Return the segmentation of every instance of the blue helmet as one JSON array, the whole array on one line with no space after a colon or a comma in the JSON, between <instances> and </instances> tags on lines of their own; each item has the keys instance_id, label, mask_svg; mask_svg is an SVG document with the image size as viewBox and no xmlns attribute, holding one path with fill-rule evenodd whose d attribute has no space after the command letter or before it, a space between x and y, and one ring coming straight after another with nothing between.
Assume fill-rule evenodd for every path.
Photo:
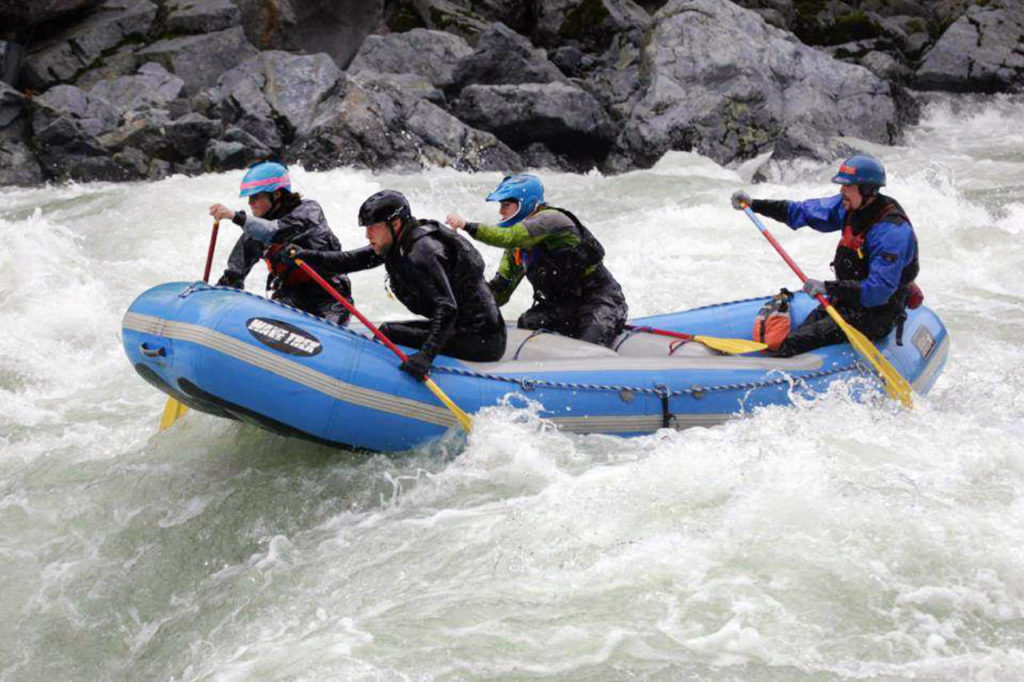
<instances>
[{"instance_id":1,"label":"blue helmet","mask_svg":"<svg viewBox=\"0 0 1024 682\"><path fill-rule=\"evenodd\" d=\"M513 200L518 202L519 207L515 215L499 222L499 226L510 226L520 222L532 213L540 205L544 203L543 186L539 178L530 174L517 174L505 177L496 189L486 197L486 201L498 201Z\"/></svg>"},{"instance_id":2,"label":"blue helmet","mask_svg":"<svg viewBox=\"0 0 1024 682\"><path fill-rule=\"evenodd\" d=\"M886 185L886 175L884 167L879 160L872 156L865 154L855 154L841 163L838 173L832 179L833 183L844 185L850 184L871 186L876 188Z\"/></svg>"},{"instance_id":3,"label":"blue helmet","mask_svg":"<svg viewBox=\"0 0 1024 682\"><path fill-rule=\"evenodd\" d=\"M290 180L287 168L278 162L264 161L252 165L243 177L240 188L240 196L245 197L260 193L271 193L279 188L290 192Z\"/></svg>"}]
</instances>

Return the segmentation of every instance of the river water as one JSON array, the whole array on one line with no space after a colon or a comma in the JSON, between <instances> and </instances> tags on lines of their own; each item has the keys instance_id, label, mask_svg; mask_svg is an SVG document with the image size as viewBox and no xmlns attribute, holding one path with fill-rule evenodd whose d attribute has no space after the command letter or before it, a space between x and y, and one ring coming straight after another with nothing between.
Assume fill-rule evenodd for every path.
<instances>
[{"instance_id":1,"label":"river water","mask_svg":"<svg viewBox=\"0 0 1024 682\"><path fill-rule=\"evenodd\" d=\"M496 407L479 416L473 436L394 456L356 454L325 448L193 412L164 434L154 433L165 398L134 373L120 346L120 318L136 294L159 282L200 278L210 231L205 208L217 200L236 207L240 172L139 184L90 184L0 191L0 680L835 680L1004 680L1024 678L1024 286L1024 98L935 99L902 147L867 146L888 165L890 194L903 204L918 229L925 297L951 330L952 352L944 374L914 411L852 402L846 386L797 407L764 409L723 426L628 439L561 434L524 408ZM792 168L783 182L750 186L751 165L729 170L699 156L672 153L653 169L612 177L543 173L550 201L577 212L602 240L635 316L754 296L799 283L770 246L728 200L732 190L747 186L755 197L796 199L829 194L832 164ZM496 206L482 201L501 176L437 170L411 175L292 170L295 189L319 201L346 248L364 244L355 211L368 193L387 187L405 191L421 218L458 210L471 219L494 219ZM772 223L769 227L809 276L825 277L834 238ZM402 318L403 310L384 292L382 272L353 276L357 304L374 320ZM219 273L238 229L225 223L214 268ZM505 309L510 320L528 304L526 286ZM261 291L263 273L254 269L247 288ZM482 246L490 271L500 254Z\"/></svg>"}]
</instances>

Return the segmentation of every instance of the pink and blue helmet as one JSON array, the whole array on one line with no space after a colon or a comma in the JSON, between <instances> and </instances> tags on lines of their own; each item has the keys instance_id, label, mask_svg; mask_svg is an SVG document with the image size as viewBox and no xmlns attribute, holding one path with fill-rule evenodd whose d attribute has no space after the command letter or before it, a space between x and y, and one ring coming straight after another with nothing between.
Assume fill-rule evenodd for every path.
<instances>
[{"instance_id":1,"label":"pink and blue helmet","mask_svg":"<svg viewBox=\"0 0 1024 682\"><path fill-rule=\"evenodd\" d=\"M290 191L290 180L287 168L280 163L268 161L253 164L243 177L240 188L240 197L245 197L260 193L271 193L278 189Z\"/></svg>"}]
</instances>

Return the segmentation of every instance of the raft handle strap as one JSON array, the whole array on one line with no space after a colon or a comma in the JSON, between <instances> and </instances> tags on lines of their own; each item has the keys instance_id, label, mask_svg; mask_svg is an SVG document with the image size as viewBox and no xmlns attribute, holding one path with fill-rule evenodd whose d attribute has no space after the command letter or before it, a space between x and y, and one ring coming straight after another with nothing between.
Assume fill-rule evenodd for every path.
<instances>
[{"instance_id":1,"label":"raft handle strap","mask_svg":"<svg viewBox=\"0 0 1024 682\"><path fill-rule=\"evenodd\" d=\"M670 409L669 400L672 393L666 385L662 384L655 384L655 390L660 399L662 415L662 428L671 428L673 423L676 419L675 415L671 413Z\"/></svg>"}]
</instances>

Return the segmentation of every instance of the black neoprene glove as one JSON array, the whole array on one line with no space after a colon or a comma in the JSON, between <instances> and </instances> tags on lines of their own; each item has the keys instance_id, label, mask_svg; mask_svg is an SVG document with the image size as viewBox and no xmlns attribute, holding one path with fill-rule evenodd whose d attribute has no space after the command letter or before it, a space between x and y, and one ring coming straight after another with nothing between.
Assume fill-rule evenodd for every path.
<instances>
[{"instance_id":1,"label":"black neoprene glove","mask_svg":"<svg viewBox=\"0 0 1024 682\"><path fill-rule=\"evenodd\" d=\"M294 265L295 259L307 260L307 256L308 250L293 244L285 244L282 248L278 249L273 258L274 262L289 265Z\"/></svg>"},{"instance_id":2,"label":"black neoprene glove","mask_svg":"<svg viewBox=\"0 0 1024 682\"><path fill-rule=\"evenodd\" d=\"M244 289L244 278L239 274L226 269L216 284L218 286L230 287L238 289Z\"/></svg>"},{"instance_id":3,"label":"black neoprene glove","mask_svg":"<svg viewBox=\"0 0 1024 682\"><path fill-rule=\"evenodd\" d=\"M426 380L431 368L433 358L428 354L423 352L419 352L408 357L408 359L401 364L400 368L418 381L422 382Z\"/></svg>"}]
</instances>

